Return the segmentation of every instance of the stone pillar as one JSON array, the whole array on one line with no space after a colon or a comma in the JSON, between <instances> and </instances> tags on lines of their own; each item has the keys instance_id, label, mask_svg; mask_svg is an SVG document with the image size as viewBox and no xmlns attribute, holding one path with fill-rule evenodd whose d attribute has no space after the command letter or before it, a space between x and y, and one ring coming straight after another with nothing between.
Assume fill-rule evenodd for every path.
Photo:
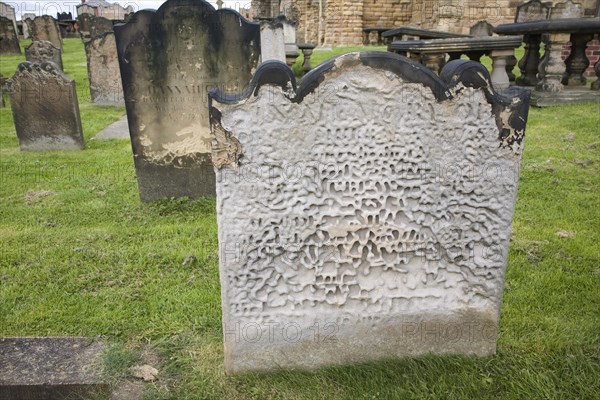
<instances>
[{"instance_id":1,"label":"stone pillar","mask_svg":"<svg viewBox=\"0 0 600 400\"><path fill-rule=\"evenodd\" d=\"M547 38L545 49L545 53L543 58L539 65L538 74L539 83L536 86L536 90L543 92L559 92L563 90L563 85L561 81L565 72L566 67L561 57L562 47L569 41L570 35L567 33L550 33Z\"/></svg>"},{"instance_id":2,"label":"stone pillar","mask_svg":"<svg viewBox=\"0 0 600 400\"><path fill-rule=\"evenodd\" d=\"M593 34L577 34L575 33L571 35L571 52L569 56L565 61L566 67L566 73L563 79L562 84L573 86L580 85L586 85L587 81L583 74L589 65L590 63L586 55L586 45L593 38Z\"/></svg>"},{"instance_id":3,"label":"stone pillar","mask_svg":"<svg viewBox=\"0 0 600 400\"><path fill-rule=\"evenodd\" d=\"M519 62L519 68L522 75L516 79L516 83L521 86L535 86L538 82L537 74L540 61L540 51L541 35L524 35L525 51L523 58Z\"/></svg>"},{"instance_id":4,"label":"stone pillar","mask_svg":"<svg viewBox=\"0 0 600 400\"><path fill-rule=\"evenodd\" d=\"M507 61L512 55L514 57L514 50L493 50L489 53L492 60L492 64L491 81L493 85L496 90L501 89L507 88L510 86L510 82L509 77L506 71Z\"/></svg>"}]
</instances>

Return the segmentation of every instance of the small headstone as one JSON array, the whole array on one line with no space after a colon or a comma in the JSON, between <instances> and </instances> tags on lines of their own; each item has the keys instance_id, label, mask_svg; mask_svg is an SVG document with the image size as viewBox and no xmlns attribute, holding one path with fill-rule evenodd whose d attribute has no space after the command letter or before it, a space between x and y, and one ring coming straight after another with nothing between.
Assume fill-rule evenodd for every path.
<instances>
[{"instance_id":1,"label":"small headstone","mask_svg":"<svg viewBox=\"0 0 600 400\"><path fill-rule=\"evenodd\" d=\"M52 62L33 63L23 62L18 67L17 71L8 81L8 86L15 126L21 150L64 150L83 149L84 141L74 80L68 77Z\"/></svg>"},{"instance_id":2,"label":"small headstone","mask_svg":"<svg viewBox=\"0 0 600 400\"><path fill-rule=\"evenodd\" d=\"M532 0L517 6L516 10L515 23L534 21L539 20L544 20L549 19L550 7L543 3L539 0Z\"/></svg>"},{"instance_id":3,"label":"small headstone","mask_svg":"<svg viewBox=\"0 0 600 400\"><path fill-rule=\"evenodd\" d=\"M110 31L98 36L92 37L90 40L85 42L85 46L88 69L88 75L92 102L101 105L124 105L123 93L114 32Z\"/></svg>"},{"instance_id":4,"label":"small headstone","mask_svg":"<svg viewBox=\"0 0 600 400\"><path fill-rule=\"evenodd\" d=\"M473 25L470 29L470 35L476 37L488 37L493 35L493 25L488 22L484 20L485 21L480 21Z\"/></svg>"},{"instance_id":5,"label":"small headstone","mask_svg":"<svg viewBox=\"0 0 600 400\"><path fill-rule=\"evenodd\" d=\"M143 201L186 196L192 198L215 195L215 177L210 161L210 133L207 102L207 91L215 86L234 94L240 91L249 83L260 56L260 25L248 22L235 11L228 9L216 10L205 0L168 0L156 11L144 10L137 12L128 23L115 26L118 53L140 196Z\"/></svg>"},{"instance_id":6,"label":"small headstone","mask_svg":"<svg viewBox=\"0 0 600 400\"><path fill-rule=\"evenodd\" d=\"M97 398L107 398L110 393L109 383L102 377L104 344L99 341L87 338L75 337L41 337L37 338L0 338L0 399L21 400L41 400Z\"/></svg>"},{"instance_id":7,"label":"small headstone","mask_svg":"<svg viewBox=\"0 0 600 400\"><path fill-rule=\"evenodd\" d=\"M58 23L53 17L46 15L36 17L29 22L30 34L33 41L45 40L51 42L56 47L62 49L62 40Z\"/></svg>"},{"instance_id":8,"label":"small headstone","mask_svg":"<svg viewBox=\"0 0 600 400\"><path fill-rule=\"evenodd\" d=\"M555 3L550 12L550 19L557 19L578 18L582 18L584 14L584 10L582 4L578 3L574 3L572 0L568 0L564 2Z\"/></svg>"},{"instance_id":9,"label":"small headstone","mask_svg":"<svg viewBox=\"0 0 600 400\"><path fill-rule=\"evenodd\" d=\"M50 61L57 65L63 71L62 55L62 51L51 43L51 42L43 40L35 41L27 47L25 49L26 60L30 62L37 62Z\"/></svg>"},{"instance_id":10,"label":"small headstone","mask_svg":"<svg viewBox=\"0 0 600 400\"><path fill-rule=\"evenodd\" d=\"M291 69L276 61L262 63L245 95L227 97L215 91L210 93L213 160L217 177L217 216L219 235L225 366L229 373L287 368L311 369L332 364L347 364L429 354L467 354L486 356L495 353L503 284L529 104L529 91L517 88L510 99L494 92L487 69L477 62L456 60L447 64L440 79L425 67L400 56L378 52L362 52L334 58L305 76L298 90Z\"/></svg>"},{"instance_id":11,"label":"small headstone","mask_svg":"<svg viewBox=\"0 0 600 400\"><path fill-rule=\"evenodd\" d=\"M13 54L21 54L21 50L20 47L17 33L14 26L13 21L7 18L0 16L0 54L6 55Z\"/></svg>"}]
</instances>

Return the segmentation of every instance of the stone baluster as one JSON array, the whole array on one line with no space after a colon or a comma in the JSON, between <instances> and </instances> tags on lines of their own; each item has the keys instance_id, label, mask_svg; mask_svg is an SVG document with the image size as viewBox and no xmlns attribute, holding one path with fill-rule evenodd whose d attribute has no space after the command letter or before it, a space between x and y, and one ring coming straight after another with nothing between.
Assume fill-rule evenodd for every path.
<instances>
[{"instance_id":1,"label":"stone baluster","mask_svg":"<svg viewBox=\"0 0 600 400\"><path fill-rule=\"evenodd\" d=\"M422 54L422 63L432 70L434 72L439 75L439 74L445 63L444 53L431 53L427 54Z\"/></svg>"},{"instance_id":2,"label":"stone baluster","mask_svg":"<svg viewBox=\"0 0 600 400\"><path fill-rule=\"evenodd\" d=\"M583 74L589 65L590 63L585 54L587 43L593 38L593 34L577 34L575 33L571 35L571 52L569 56L565 61L566 67L566 73L563 79L562 83L566 85L586 85L587 81Z\"/></svg>"},{"instance_id":3,"label":"stone baluster","mask_svg":"<svg viewBox=\"0 0 600 400\"><path fill-rule=\"evenodd\" d=\"M537 74L540 61L540 51L541 35L524 35L525 53L523 57L519 62L519 68L522 75L516 79L516 83L521 86L535 86L538 82Z\"/></svg>"},{"instance_id":4,"label":"stone baluster","mask_svg":"<svg viewBox=\"0 0 600 400\"><path fill-rule=\"evenodd\" d=\"M302 51L304 60L303 61L302 69L304 73L305 73L309 72L312 68L311 63L311 56L316 45L307 43L305 44L298 44L299 49Z\"/></svg>"},{"instance_id":5,"label":"stone baluster","mask_svg":"<svg viewBox=\"0 0 600 400\"><path fill-rule=\"evenodd\" d=\"M506 62L506 72L510 82L515 82L515 78L516 78L513 72L515 66L516 66L517 62L517 58L516 58L513 53L511 56L507 57Z\"/></svg>"},{"instance_id":6,"label":"stone baluster","mask_svg":"<svg viewBox=\"0 0 600 400\"><path fill-rule=\"evenodd\" d=\"M545 53L543 58L539 65L538 74L538 78L539 82L536 86L536 90L543 92L558 92L562 91L564 87L561 81L566 70L566 66L561 57L562 49L565 43L569 41L570 34L566 33L550 33L546 42Z\"/></svg>"},{"instance_id":7,"label":"stone baluster","mask_svg":"<svg viewBox=\"0 0 600 400\"><path fill-rule=\"evenodd\" d=\"M597 78L595 82L594 81L591 87L592 90L600 90L600 58L596 63L594 69L595 73Z\"/></svg>"},{"instance_id":8,"label":"stone baluster","mask_svg":"<svg viewBox=\"0 0 600 400\"><path fill-rule=\"evenodd\" d=\"M492 66L491 79L493 86L497 89L501 89L508 88L510 85L509 75L508 75L506 70L507 62L510 57L514 57L514 50L493 50L489 53L492 60Z\"/></svg>"}]
</instances>

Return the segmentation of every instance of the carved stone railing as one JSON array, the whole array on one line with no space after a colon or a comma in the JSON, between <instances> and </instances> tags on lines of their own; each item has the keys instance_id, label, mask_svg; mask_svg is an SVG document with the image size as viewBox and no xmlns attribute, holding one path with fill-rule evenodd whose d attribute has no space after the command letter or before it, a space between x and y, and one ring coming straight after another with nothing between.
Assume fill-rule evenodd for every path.
<instances>
[{"instance_id":1,"label":"carved stone railing","mask_svg":"<svg viewBox=\"0 0 600 400\"><path fill-rule=\"evenodd\" d=\"M383 40L387 39L392 42L397 40L418 39L436 39L451 38L470 37L469 35L426 29L413 26L403 26L386 31L382 34Z\"/></svg>"},{"instance_id":2,"label":"carved stone railing","mask_svg":"<svg viewBox=\"0 0 600 400\"><path fill-rule=\"evenodd\" d=\"M483 55L488 55L492 60L492 67L491 80L495 88L500 89L507 88L514 77L507 73L507 65L514 56L514 49L520 46L522 42L522 36L505 36L501 37L466 37L442 39L396 41L388 46L388 50L403 55L408 55L438 73L445 64L447 54L450 60L460 59L463 54L475 61L479 61Z\"/></svg>"},{"instance_id":3,"label":"carved stone railing","mask_svg":"<svg viewBox=\"0 0 600 400\"><path fill-rule=\"evenodd\" d=\"M521 75L516 81L517 84L525 86L535 86L537 91L544 92L562 92L564 85L573 86L583 86L587 83L584 73L590 64L586 54L586 44L592 39L594 34L600 33L600 18L570 18L568 19L545 20L498 25L493 31L502 35L524 35L525 49L525 54L519 63ZM595 64L596 75L599 79L592 84L592 90L600 90L600 61ZM564 62L561 56L563 46L571 41L571 54ZM540 58L540 45L543 41L545 48L544 56Z\"/></svg>"}]
</instances>

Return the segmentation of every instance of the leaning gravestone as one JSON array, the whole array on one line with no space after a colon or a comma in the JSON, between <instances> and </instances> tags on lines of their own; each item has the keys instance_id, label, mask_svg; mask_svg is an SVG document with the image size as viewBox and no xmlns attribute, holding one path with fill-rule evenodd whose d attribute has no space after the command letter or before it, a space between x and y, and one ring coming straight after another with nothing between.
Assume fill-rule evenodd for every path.
<instances>
[{"instance_id":1,"label":"leaning gravestone","mask_svg":"<svg viewBox=\"0 0 600 400\"><path fill-rule=\"evenodd\" d=\"M50 42L58 48L62 49L62 40L59 27L57 21L53 17L46 15L35 17L35 18L29 22L30 34L33 41L45 40Z\"/></svg>"},{"instance_id":2,"label":"leaning gravestone","mask_svg":"<svg viewBox=\"0 0 600 400\"><path fill-rule=\"evenodd\" d=\"M306 75L297 91L292 70L275 60L262 64L242 98L210 92L213 161L217 176L217 197L225 363L228 372L294 368L310 369L331 364L355 363L432 353L488 355L495 353L503 285L529 102L529 90L514 89L515 98L502 97L494 91L487 70L477 62L458 60L448 63L439 79L429 69L399 55L365 51L334 58Z\"/></svg>"},{"instance_id":3,"label":"leaning gravestone","mask_svg":"<svg viewBox=\"0 0 600 400\"><path fill-rule=\"evenodd\" d=\"M124 105L123 94L114 33L111 31L92 38L85 42L85 46L88 69L88 75L92 102L101 105Z\"/></svg>"},{"instance_id":4,"label":"leaning gravestone","mask_svg":"<svg viewBox=\"0 0 600 400\"><path fill-rule=\"evenodd\" d=\"M35 41L25 49L26 60L30 62L37 62L50 61L57 65L63 71L62 55L61 57L62 52L60 48L58 48L48 41L41 40L39 41Z\"/></svg>"},{"instance_id":5,"label":"leaning gravestone","mask_svg":"<svg viewBox=\"0 0 600 400\"><path fill-rule=\"evenodd\" d=\"M68 77L52 62L33 63L23 62L18 67L17 72L8 80L8 86L15 126L21 150L64 150L83 149L84 141L74 80Z\"/></svg>"},{"instance_id":6,"label":"leaning gravestone","mask_svg":"<svg viewBox=\"0 0 600 400\"><path fill-rule=\"evenodd\" d=\"M21 51L17 34L13 23L10 19L0 16L0 54L6 55L13 54L21 54Z\"/></svg>"},{"instance_id":7,"label":"leaning gravestone","mask_svg":"<svg viewBox=\"0 0 600 400\"><path fill-rule=\"evenodd\" d=\"M168 0L156 11L143 10L136 13L127 24L115 26L119 61L140 196L143 201L186 196L192 198L215 194L215 177L210 161L210 131L208 118L207 91L215 86L229 92L238 92L249 83L260 56L260 25L247 21L236 12L228 9L215 10L208 2L201 0Z\"/></svg>"}]
</instances>

